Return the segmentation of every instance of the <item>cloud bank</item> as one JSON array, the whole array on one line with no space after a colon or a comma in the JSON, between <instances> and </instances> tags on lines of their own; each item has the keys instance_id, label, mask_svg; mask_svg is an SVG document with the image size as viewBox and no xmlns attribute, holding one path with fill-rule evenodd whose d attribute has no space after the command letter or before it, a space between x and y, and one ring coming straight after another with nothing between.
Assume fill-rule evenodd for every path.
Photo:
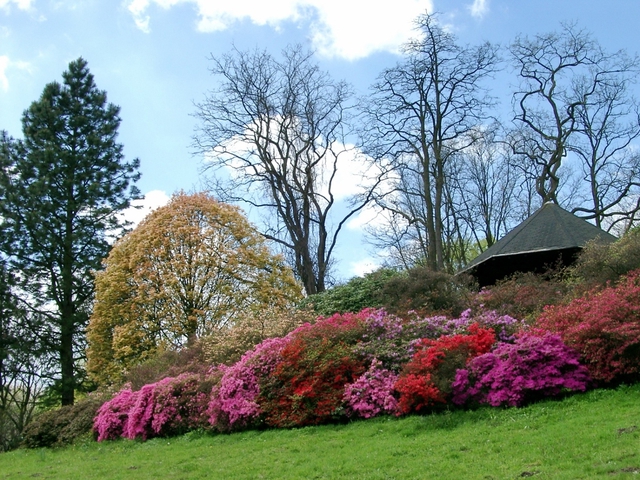
<instances>
[{"instance_id":1,"label":"cloud bank","mask_svg":"<svg viewBox=\"0 0 640 480\"><path fill-rule=\"evenodd\" d=\"M0 8L4 9L8 9L13 3L18 9L25 10L29 10L31 7L32 0L0 0Z\"/></svg>"},{"instance_id":2,"label":"cloud bank","mask_svg":"<svg viewBox=\"0 0 640 480\"><path fill-rule=\"evenodd\" d=\"M313 45L322 56L337 57L352 60L365 57L377 51L397 51L399 46L411 36L414 18L426 11L433 11L432 0L401 0L380 3L374 6L370 1L358 0L274 0L267 2L263 0L239 0L228 2L213 0L129 0L128 7L138 28L147 33L151 30L151 9L155 6L167 9L180 4L192 4L198 17L197 29L202 32L212 32L224 30L237 21L248 20L256 25L268 25L278 29L286 21L297 22L307 27Z\"/></svg>"}]
</instances>

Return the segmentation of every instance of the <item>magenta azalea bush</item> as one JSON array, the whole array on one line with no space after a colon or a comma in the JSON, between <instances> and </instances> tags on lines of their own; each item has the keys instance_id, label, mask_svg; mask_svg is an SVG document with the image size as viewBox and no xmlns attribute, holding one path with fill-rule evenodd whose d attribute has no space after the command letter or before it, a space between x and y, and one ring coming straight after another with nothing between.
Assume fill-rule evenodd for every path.
<instances>
[{"instance_id":1,"label":"magenta azalea bush","mask_svg":"<svg viewBox=\"0 0 640 480\"><path fill-rule=\"evenodd\" d=\"M280 359L280 354L289 341L288 337L282 338L272 338L265 340L243 355L239 361L231 367L221 366L223 374L220 382L213 387L211 398L207 411L209 423L219 431L231 431L255 425L259 421L262 410L257 401L260 390L260 379L270 375Z\"/></svg>"},{"instance_id":2,"label":"magenta azalea bush","mask_svg":"<svg viewBox=\"0 0 640 480\"><path fill-rule=\"evenodd\" d=\"M196 374L186 373L176 377L167 377L155 383L143 386L139 391L133 392L128 386L100 408L94 420L94 430L98 435L98 441L115 439L121 437L132 439L140 438L144 440L154 437L182 434L190 430L207 427L207 411L213 379L207 376Z\"/></svg>"},{"instance_id":3,"label":"magenta azalea bush","mask_svg":"<svg viewBox=\"0 0 640 480\"><path fill-rule=\"evenodd\" d=\"M381 361L374 359L371 363L369 369L354 382L346 385L343 398L346 405L346 411L348 416L355 416L363 418L370 418L380 414L393 414L397 412L398 405L398 401L394 393L394 386L397 380L398 375L392 371L383 368Z\"/></svg>"},{"instance_id":4,"label":"magenta azalea bush","mask_svg":"<svg viewBox=\"0 0 640 480\"><path fill-rule=\"evenodd\" d=\"M215 378L194 374L186 373L165 382L157 382L155 390L155 402L151 424L151 428L155 436L164 436L177 435L208 426L207 410L210 399L210 394Z\"/></svg>"},{"instance_id":5,"label":"magenta azalea bush","mask_svg":"<svg viewBox=\"0 0 640 480\"><path fill-rule=\"evenodd\" d=\"M502 343L494 350L471 360L466 369L458 369L452 387L452 402L459 405L471 402L485 403L494 406L521 406L530 401L545 397L557 395L565 391L585 391L590 381L588 370L580 364L578 353L566 346L558 335L547 333L542 336L523 334L517 338L513 344Z\"/></svg>"},{"instance_id":6,"label":"magenta azalea bush","mask_svg":"<svg viewBox=\"0 0 640 480\"><path fill-rule=\"evenodd\" d=\"M156 383L144 385L137 393L135 402L129 413L123 432L123 437L131 439L139 438L145 440L154 436L151 424L153 419L153 413L155 405L155 390L157 385L172 380L168 377Z\"/></svg>"},{"instance_id":7,"label":"magenta azalea bush","mask_svg":"<svg viewBox=\"0 0 640 480\"><path fill-rule=\"evenodd\" d=\"M130 385L127 385L110 400L104 403L98 410L94 422L93 428L97 435L97 441L110 440L114 440L123 436L124 431L130 411L136 403L138 393L131 390Z\"/></svg>"}]
</instances>

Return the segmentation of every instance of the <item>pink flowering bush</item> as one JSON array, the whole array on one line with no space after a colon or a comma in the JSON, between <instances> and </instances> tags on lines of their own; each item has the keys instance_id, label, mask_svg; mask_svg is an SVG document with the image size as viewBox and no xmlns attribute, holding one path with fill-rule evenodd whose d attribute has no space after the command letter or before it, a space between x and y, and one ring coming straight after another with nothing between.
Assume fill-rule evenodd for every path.
<instances>
[{"instance_id":1,"label":"pink flowering bush","mask_svg":"<svg viewBox=\"0 0 640 480\"><path fill-rule=\"evenodd\" d=\"M514 344L502 343L492 351L479 356L471 360L466 368L457 370L452 387L452 402L461 405L471 401L496 406L520 406L543 397L554 396L566 391L585 391L590 381L588 370L579 361L579 354L565 345L559 336L548 333L542 336L523 334L517 338Z\"/></svg>"},{"instance_id":2,"label":"pink flowering bush","mask_svg":"<svg viewBox=\"0 0 640 480\"><path fill-rule=\"evenodd\" d=\"M221 366L223 374L219 383L213 387L211 398L207 411L210 424L220 431L232 431L258 424L262 410L257 401L260 390L260 379L267 377L272 373L280 358L281 351L287 344L290 339L286 338L272 338L265 340L243 355L239 361L230 367Z\"/></svg>"},{"instance_id":3,"label":"pink flowering bush","mask_svg":"<svg viewBox=\"0 0 640 480\"><path fill-rule=\"evenodd\" d=\"M210 394L213 385L216 381L215 375L209 376L185 373L166 382L157 382L154 394L154 407L151 425L154 436L168 436L184 434L189 431L208 427L208 421L207 410L210 399Z\"/></svg>"},{"instance_id":4,"label":"pink flowering bush","mask_svg":"<svg viewBox=\"0 0 640 480\"><path fill-rule=\"evenodd\" d=\"M132 439L139 438L144 440L158 436L178 435L191 430L208 426L206 413L210 398L210 392L216 376L185 373L174 378L168 377L157 382L143 386L139 391L133 392L129 386L121 391L111 400L101 406L94 420L94 430L98 435L98 441L115 439L121 437Z\"/></svg>"},{"instance_id":5,"label":"pink flowering bush","mask_svg":"<svg viewBox=\"0 0 640 480\"><path fill-rule=\"evenodd\" d=\"M131 408L136 404L138 392L131 391L130 385L127 385L110 400L104 403L98 410L93 425L93 429L97 434L98 441L119 439L123 434Z\"/></svg>"},{"instance_id":6,"label":"pink flowering bush","mask_svg":"<svg viewBox=\"0 0 640 480\"><path fill-rule=\"evenodd\" d=\"M154 436L152 427L153 413L155 405L155 393L156 387L160 384L170 381L170 376L155 383L144 385L137 393L135 402L129 412L127 422L123 431L123 437L131 439L139 438L145 440Z\"/></svg>"},{"instance_id":7,"label":"pink flowering bush","mask_svg":"<svg viewBox=\"0 0 640 480\"><path fill-rule=\"evenodd\" d=\"M605 383L633 382L640 379L640 269L625 277L615 286L611 286L599 291L591 291L584 296L573 300L569 304L546 307L537 321L536 326L559 334L565 343L579 352L583 363L587 366L594 380Z\"/></svg>"},{"instance_id":8,"label":"pink flowering bush","mask_svg":"<svg viewBox=\"0 0 640 480\"><path fill-rule=\"evenodd\" d=\"M391 414L396 413L398 407L398 403L397 399L394 395L394 385L398 378L397 374L382 367L382 362L374 358L368 370L353 383L346 385L343 398L346 405L346 411L349 416L357 416L363 418L370 418L380 414Z\"/></svg>"}]
</instances>

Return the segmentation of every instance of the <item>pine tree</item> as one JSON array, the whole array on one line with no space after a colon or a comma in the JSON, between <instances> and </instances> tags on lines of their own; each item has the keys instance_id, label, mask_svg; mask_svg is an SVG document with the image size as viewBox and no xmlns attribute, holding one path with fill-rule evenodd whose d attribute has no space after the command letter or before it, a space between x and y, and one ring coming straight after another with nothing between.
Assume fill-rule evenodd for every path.
<instances>
[{"instance_id":1,"label":"pine tree","mask_svg":"<svg viewBox=\"0 0 640 480\"><path fill-rule=\"evenodd\" d=\"M63 405L73 404L80 371L79 360L84 353L84 331L90 312L94 285L92 272L99 269L110 248L110 239L122 235L125 225L119 214L140 194L134 184L139 178L139 160L124 162L123 146L116 141L120 121L119 107L107 102L106 92L98 90L85 60L80 58L69 64L68 70L63 73L63 83L54 82L46 85L40 98L25 111L22 119L24 140L18 142L3 137L5 160L0 177L0 188L4 197L0 210L4 230L2 249L19 273L22 286L34 308L47 318L46 342L57 357L56 385Z\"/></svg>"}]
</instances>

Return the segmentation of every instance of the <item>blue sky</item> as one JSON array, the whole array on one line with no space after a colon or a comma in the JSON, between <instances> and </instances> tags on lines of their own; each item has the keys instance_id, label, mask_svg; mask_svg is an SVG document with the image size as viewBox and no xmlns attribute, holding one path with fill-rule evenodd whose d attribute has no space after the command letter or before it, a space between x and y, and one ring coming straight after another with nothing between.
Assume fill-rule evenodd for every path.
<instances>
[{"instance_id":1,"label":"blue sky","mask_svg":"<svg viewBox=\"0 0 640 480\"><path fill-rule=\"evenodd\" d=\"M139 186L146 195L149 207L163 203L175 190L202 190L201 159L192 155L190 145L196 122L193 103L201 100L213 86L208 57L228 52L233 44L240 49L265 48L277 54L288 43L302 43L317 51L317 61L337 79L347 80L363 95L383 68L396 64L398 47L412 35L412 19L425 11L442 13L440 19L465 45L488 41L506 45L519 34L530 35L557 30L561 21L574 21L593 34L607 50L627 49L631 54L640 51L640 0L615 0L608 2L589 0L400 0L384 2L349 0L0 0L0 127L16 138L21 136L20 119L23 111L40 96L46 83L59 80L70 61L84 56L99 88L107 91L109 101L121 106L120 140L128 159L140 157L142 176ZM344 235L338 252L339 276L344 279L360 273L381 260L363 244L357 221ZM510 98L502 98L507 106Z\"/></svg>"}]
</instances>

